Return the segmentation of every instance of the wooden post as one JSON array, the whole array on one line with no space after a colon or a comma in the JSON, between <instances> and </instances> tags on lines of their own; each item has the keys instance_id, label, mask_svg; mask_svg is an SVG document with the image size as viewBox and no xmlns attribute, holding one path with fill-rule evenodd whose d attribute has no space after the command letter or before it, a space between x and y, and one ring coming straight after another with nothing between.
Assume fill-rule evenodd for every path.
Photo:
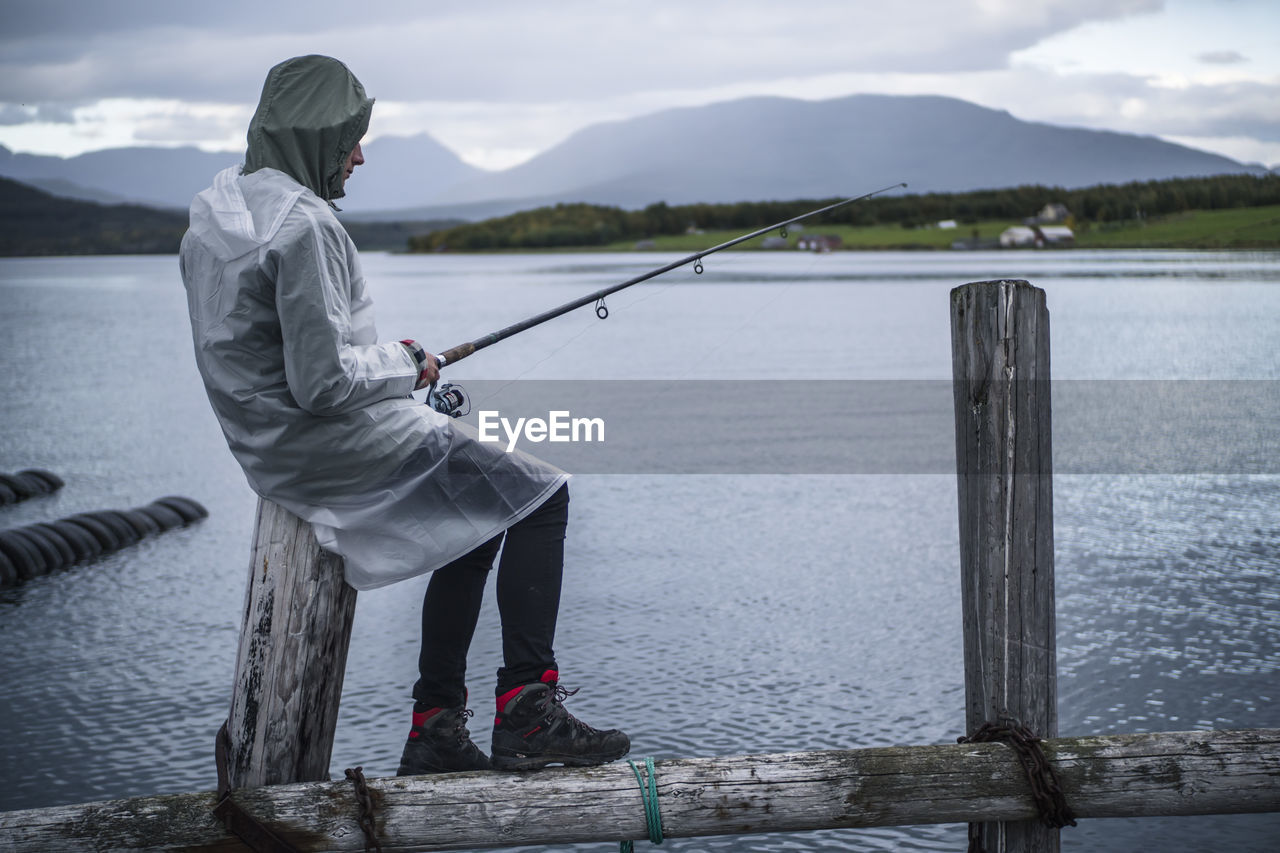
<instances>
[{"instance_id":1,"label":"wooden post","mask_svg":"<svg viewBox=\"0 0 1280 853\"><path fill-rule=\"evenodd\" d=\"M229 737L228 780L232 788L327 780L357 592L344 582L342 558L320 550L310 525L271 501L259 500L230 716L227 727Z\"/></svg>"},{"instance_id":2,"label":"wooden post","mask_svg":"<svg viewBox=\"0 0 1280 853\"><path fill-rule=\"evenodd\" d=\"M1044 739L1057 736L1049 346L1049 322L1044 292L1024 281L991 281L966 284L951 292L951 321L958 476L967 731L971 736L982 724L1010 715ZM1033 822L980 824L980 840L987 853L1002 851L1059 851L1059 831Z\"/></svg>"}]
</instances>

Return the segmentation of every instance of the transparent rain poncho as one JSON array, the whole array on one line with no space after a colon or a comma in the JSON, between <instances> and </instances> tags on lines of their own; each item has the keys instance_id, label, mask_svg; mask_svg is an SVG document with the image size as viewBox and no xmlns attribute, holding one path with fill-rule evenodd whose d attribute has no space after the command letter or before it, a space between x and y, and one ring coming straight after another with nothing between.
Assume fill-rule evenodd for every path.
<instances>
[{"instance_id":1,"label":"transparent rain poncho","mask_svg":"<svg viewBox=\"0 0 1280 853\"><path fill-rule=\"evenodd\" d=\"M225 170L192 201L189 230L181 243L180 266L187 292L197 365L226 439L254 491L311 522L321 546L344 557L347 582L358 589L370 589L434 570L488 540L531 512L566 480L568 475L528 455L479 441L474 430L417 402L411 395L419 371L407 349L397 341L379 343L356 249L328 203L342 194L341 167L367 127L372 102L344 65L326 57L304 57L283 63L271 71L250 130L246 164Z\"/></svg>"}]
</instances>

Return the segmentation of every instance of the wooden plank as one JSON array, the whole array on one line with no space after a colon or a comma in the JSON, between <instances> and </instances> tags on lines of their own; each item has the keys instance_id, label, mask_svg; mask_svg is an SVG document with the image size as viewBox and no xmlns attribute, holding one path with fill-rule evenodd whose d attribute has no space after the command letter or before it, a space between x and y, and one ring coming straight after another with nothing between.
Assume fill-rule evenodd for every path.
<instances>
[{"instance_id":1,"label":"wooden plank","mask_svg":"<svg viewBox=\"0 0 1280 853\"><path fill-rule=\"evenodd\" d=\"M950 293L959 503L967 731L971 735L983 724L1009 715L1043 738L1057 735L1049 347L1049 321L1044 292L1022 280L975 282L958 287ZM988 853L1057 853L1058 832L1039 824L982 826L980 840Z\"/></svg>"},{"instance_id":2,"label":"wooden plank","mask_svg":"<svg viewBox=\"0 0 1280 853\"><path fill-rule=\"evenodd\" d=\"M1009 746L992 743L902 747L731 757L660 760L654 763L665 836L687 837L977 821L1029 821L1036 816L1021 765ZM554 768L526 773L490 772L368 780L382 849L437 850L578 842L610 842L647 837L639 788L626 762L591 768ZM1065 738L1046 742L1045 753L1059 768L1069 803L1080 818L1280 811L1280 729L1243 731L1162 733ZM211 816L214 794L202 793L0 813L0 852L173 849L218 851L242 849ZM248 789L235 792L239 803L302 851L356 851L364 848L352 783L343 780Z\"/></svg>"},{"instance_id":3,"label":"wooden plank","mask_svg":"<svg viewBox=\"0 0 1280 853\"><path fill-rule=\"evenodd\" d=\"M232 787L252 787L293 782L327 780L357 592L344 582L342 559L320 550L310 525L271 501L259 501L228 730L231 745L227 771Z\"/></svg>"}]
</instances>

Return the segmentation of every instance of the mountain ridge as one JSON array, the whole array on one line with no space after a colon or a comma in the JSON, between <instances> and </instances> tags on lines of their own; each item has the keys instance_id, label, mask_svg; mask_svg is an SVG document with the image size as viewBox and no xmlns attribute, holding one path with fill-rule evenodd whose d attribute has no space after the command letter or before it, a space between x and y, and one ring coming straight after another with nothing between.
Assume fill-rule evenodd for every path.
<instances>
[{"instance_id":1,"label":"mountain ridge","mask_svg":"<svg viewBox=\"0 0 1280 853\"><path fill-rule=\"evenodd\" d=\"M816 101L760 95L695 107L676 107L633 118L591 124L528 161L495 173L472 167L428 134L377 138L366 146L366 163L352 180L342 218L357 221L397 219L484 218L559 202L588 202L636 209L658 201L675 204L832 197L856 194L904 180L913 192L959 192L1034 184L1069 187L1233 173L1267 174L1265 168L1147 136L1023 121L1006 112L941 95L859 95ZM68 192L67 183L101 195L168 208L184 208L216 171L240 161L240 154L152 148L111 149L66 159L13 153L0 147L0 175Z\"/></svg>"},{"instance_id":2,"label":"mountain ridge","mask_svg":"<svg viewBox=\"0 0 1280 853\"><path fill-rule=\"evenodd\" d=\"M158 209L186 211L193 196L209 186L217 172L244 161L241 152L207 152L192 146L165 148L135 146L100 150L66 158L13 152L0 145L0 176L38 187L60 197L96 202L141 204ZM358 174L364 195L380 199L379 207L407 206L435 195L457 181L475 177L484 171L468 164L428 134L401 137L382 137L365 146L371 162L386 161L388 169L362 169Z\"/></svg>"},{"instance_id":3,"label":"mountain ridge","mask_svg":"<svg viewBox=\"0 0 1280 853\"><path fill-rule=\"evenodd\" d=\"M438 203L474 202L492 198L544 196L557 192L574 200L637 207L660 200L671 204L837 196L901 180L920 192L957 192L1037 183L1067 187L1245 171L1265 172L1226 158L1149 137L1020 121L1008 113L941 96L854 95L822 101L757 96L700 107L673 108L633 119L592 125L522 165L462 185L446 193Z\"/></svg>"}]
</instances>

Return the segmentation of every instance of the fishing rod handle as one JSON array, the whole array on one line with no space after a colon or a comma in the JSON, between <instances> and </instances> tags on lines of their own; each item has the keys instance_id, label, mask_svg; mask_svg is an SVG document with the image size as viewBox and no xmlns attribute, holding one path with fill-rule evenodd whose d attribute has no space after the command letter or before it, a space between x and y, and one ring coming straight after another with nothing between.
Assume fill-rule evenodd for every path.
<instances>
[{"instance_id":1,"label":"fishing rod handle","mask_svg":"<svg viewBox=\"0 0 1280 853\"><path fill-rule=\"evenodd\" d=\"M458 361L468 356L474 352L476 348L474 343L464 343L449 349L441 353L436 355L437 367L439 368Z\"/></svg>"}]
</instances>

